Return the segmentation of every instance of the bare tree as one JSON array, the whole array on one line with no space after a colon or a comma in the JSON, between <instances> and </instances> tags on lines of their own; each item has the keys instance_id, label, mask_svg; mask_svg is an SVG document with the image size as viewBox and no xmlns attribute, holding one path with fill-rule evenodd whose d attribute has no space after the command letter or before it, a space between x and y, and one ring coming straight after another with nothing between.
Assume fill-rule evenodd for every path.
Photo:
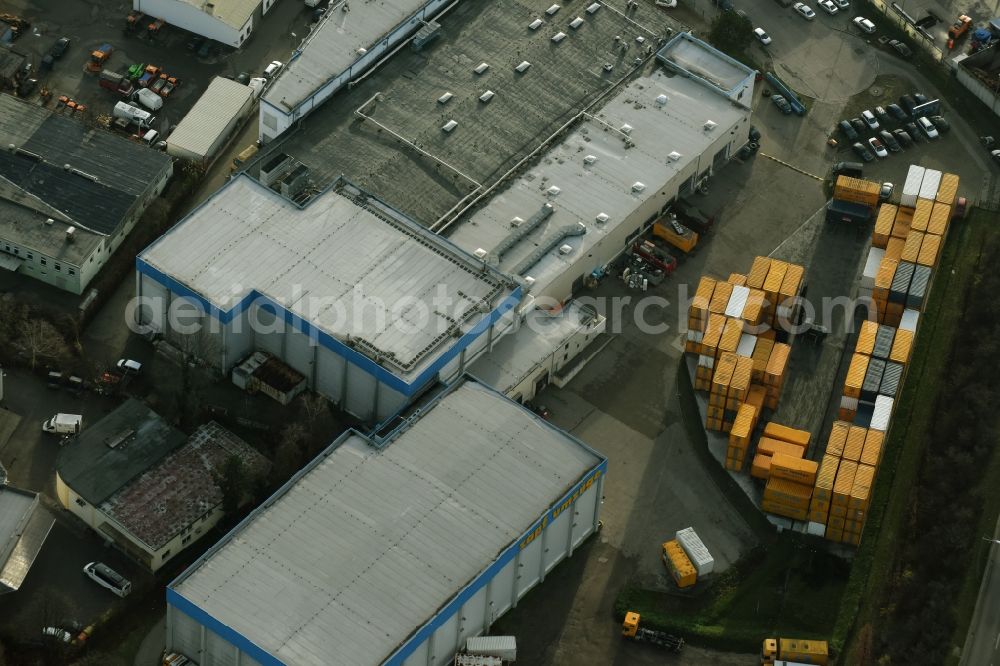
<instances>
[{"instance_id":1,"label":"bare tree","mask_svg":"<svg viewBox=\"0 0 1000 666\"><path fill-rule=\"evenodd\" d=\"M308 393L303 394L301 406L305 414L309 429L312 430L322 416L329 413L329 403L324 397L316 393Z\"/></svg>"},{"instance_id":2,"label":"bare tree","mask_svg":"<svg viewBox=\"0 0 1000 666\"><path fill-rule=\"evenodd\" d=\"M35 368L39 358L57 360L67 357L69 353L69 349L63 337L50 322L42 319L30 319L21 322L18 327L21 343L29 350L31 367Z\"/></svg>"},{"instance_id":3,"label":"bare tree","mask_svg":"<svg viewBox=\"0 0 1000 666\"><path fill-rule=\"evenodd\" d=\"M304 444L308 433L305 427L299 422L295 422L288 425L282 432L281 438L275 451L272 469L271 478L274 485L279 485L285 481L301 468L304 462Z\"/></svg>"}]
</instances>

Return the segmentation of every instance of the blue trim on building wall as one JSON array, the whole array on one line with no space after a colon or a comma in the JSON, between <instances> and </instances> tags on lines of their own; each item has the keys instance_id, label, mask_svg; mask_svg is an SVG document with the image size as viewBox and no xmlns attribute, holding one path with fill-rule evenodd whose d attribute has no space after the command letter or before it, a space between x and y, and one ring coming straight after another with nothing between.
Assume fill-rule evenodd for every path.
<instances>
[{"instance_id":1,"label":"blue trim on building wall","mask_svg":"<svg viewBox=\"0 0 1000 666\"><path fill-rule=\"evenodd\" d=\"M402 664L442 626L458 613L469 600L499 574L508 563L526 546L525 541L533 533L540 528L544 529L554 520L551 516L584 485L589 481L591 485L596 483L597 479L606 474L608 459L603 460L593 468L524 533L502 552L494 562L455 596L452 600L414 634L406 640L401 647L383 662L383 666L397 666Z\"/></svg>"},{"instance_id":2,"label":"blue trim on building wall","mask_svg":"<svg viewBox=\"0 0 1000 666\"><path fill-rule=\"evenodd\" d=\"M166 591L167 603L171 606L218 635L264 666L286 666L283 662L258 646L237 631L217 620L190 601L168 586ZM203 660L203 655L198 655L198 661Z\"/></svg>"},{"instance_id":3,"label":"blue trim on building wall","mask_svg":"<svg viewBox=\"0 0 1000 666\"><path fill-rule=\"evenodd\" d=\"M409 383L366 356L308 322L255 290L251 290L231 309L223 310L212 304L203 296L145 262L140 256L136 257L136 271L152 279L173 293L194 302L205 312L224 324L228 324L254 303L277 316L281 316L284 322L331 351L337 354L394 390L408 397L412 396L434 379L441 369L472 344L477 337L482 334L500 318L519 304L524 288L519 285L514 287L510 295L484 317L469 331L459 338L442 354Z\"/></svg>"}]
</instances>

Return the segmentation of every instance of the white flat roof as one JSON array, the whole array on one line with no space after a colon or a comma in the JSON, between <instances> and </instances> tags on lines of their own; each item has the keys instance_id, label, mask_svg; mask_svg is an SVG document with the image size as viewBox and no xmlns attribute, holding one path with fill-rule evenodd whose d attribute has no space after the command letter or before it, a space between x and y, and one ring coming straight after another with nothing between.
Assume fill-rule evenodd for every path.
<instances>
[{"instance_id":1,"label":"white flat roof","mask_svg":"<svg viewBox=\"0 0 1000 666\"><path fill-rule=\"evenodd\" d=\"M466 380L421 414L418 420L380 451L355 432L318 458L304 474L274 497L170 586L173 591L285 664L303 664L340 664L380 664L525 532L574 485L603 462L600 456L522 407L475 382Z\"/></svg>"},{"instance_id":2,"label":"white flat roof","mask_svg":"<svg viewBox=\"0 0 1000 666\"><path fill-rule=\"evenodd\" d=\"M582 223L587 233L567 238L562 242L572 250L564 254L555 248L525 273L536 279L531 292L543 293L546 286L618 225L676 175L701 158L703 153L736 125L749 119L749 110L738 107L721 94L690 79L658 71L634 81L612 98L594 118L583 121L572 133L542 156L538 163L452 230L450 240L472 253L479 248L492 252L513 230L511 221L515 216L527 220L549 202L556 211L534 231L500 258L499 267L504 272L511 270L564 227ZM617 130L627 123L631 128L627 137L635 145L627 149L624 135ZM709 132L704 127L709 119L718 125ZM702 169L709 167L712 155L702 160ZM641 192L632 188L636 183L646 184ZM548 194L549 187L559 188L558 195ZM601 213L607 215L607 222L596 221ZM666 95L666 104L656 101L660 95ZM597 159L588 165L589 156Z\"/></svg>"},{"instance_id":3,"label":"white flat roof","mask_svg":"<svg viewBox=\"0 0 1000 666\"><path fill-rule=\"evenodd\" d=\"M594 320L593 312L586 312L574 300L556 316L540 309L531 309L517 331L503 336L490 352L481 356L468 369L469 374L500 391L507 394L540 364L548 360L573 335L590 324Z\"/></svg>"},{"instance_id":4,"label":"white flat roof","mask_svg":"<svg viewBox=\"0 0 1000 666\"><path fill-rule=\"evenodd\" d=\"M252 97L253 91L247 86L222 77L215 77L193 107L183 118L167 139L168 145L203 157L207 156L220 135L226 131L232 121L245 107Z\"/></svg>"},{"instance_id":5,"label":"white flat roof","mask_svg":"<svg viewBox=\"0 0 1000 666\"><path fill-rule=\"evenodd\" d=\"M403 375L417 369L419 364L448 346L454 335L495 309L514 290L514 283L493 271L482 271L482 266L440 238L370 202L362 204L346 191L326 190L302 208L247 175L236 176L174 228L138 256L140 261L178 282L224 312L230 311L254 290L313 326L343 342L348 339L369 357L378 356Z\"/></svg>"},{"instance_id":6,"label":"white flat roof","mask_svg":"<svg viewBox=\"0 0 1000 666\"><path fill-rule=\"evenodd\" d=\"M192 6L221 21L230 27L237 30L241 29L261 4L261 0L212 0L211 4L201 0L177 0ZM207 5L211 5L211 11L206 11Z\"/></svg>"},{"instance_id":7,"label":"white flat roof","mask_svg":"<svg viewBox=\"0 0 1000 666\"><path fill-rule=\"evenodd\" d=\"M341 11L340 6L344 3L333 0L330 4L330 9L322 18L319 24L303 42L299 56L290 62L274 81L262 98L277 108L289 112L329 81L343 72L360 56L357 50L370 48L394 28L427 4L428 0L386 0L358 3L348 11Z\"/></svg>"}]
</instances>

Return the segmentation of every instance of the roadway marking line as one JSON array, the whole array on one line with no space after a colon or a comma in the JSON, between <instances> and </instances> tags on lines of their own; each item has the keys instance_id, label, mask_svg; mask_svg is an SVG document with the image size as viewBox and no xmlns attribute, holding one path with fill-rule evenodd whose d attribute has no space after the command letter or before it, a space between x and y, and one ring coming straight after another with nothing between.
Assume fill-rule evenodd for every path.
<instances>
[{"instance_id":1,"label":"roadway marking line","mask_svg":"<svg viewBox=\"0 0 1000 666\"><path fill-rule=\"evenodd\" d=\"M783 165L801 174L812 178L823 183L825 179L817 175L808 172L794 165L760 151L759 155Z\"/></svg>"},{"instance_id":2,"label":"roadway marking line","mask_svg":"<svg viewBox=\"0 0 1000 666\"><path fill-rule=\"evenodd\" d=\"M995 642L995 651L999 649L1000 649L1000 633L998 633L997 638Z\"/></svg>"}]
</instances>

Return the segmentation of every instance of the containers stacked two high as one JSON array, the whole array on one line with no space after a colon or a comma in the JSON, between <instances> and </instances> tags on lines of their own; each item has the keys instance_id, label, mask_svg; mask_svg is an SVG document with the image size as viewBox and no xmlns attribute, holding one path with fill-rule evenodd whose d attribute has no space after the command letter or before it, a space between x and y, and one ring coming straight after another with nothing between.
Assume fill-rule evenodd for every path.
<instances>
[{"instance_id":1,"label":"containers stacked two high","mask_svg":"<svg viewBox=\"0 0 1000 666\"><path fill-rule=\"evenodd\" d=\"M694 585L699 577L705 577L714 570L714 559L708 549L692 527L676 531L674 539L662 544L661 555L663 562L677 586L683 589Z\"/></svg>"},{"instance_id":2,"label":"containers stacked two high","mask_svg":"<svg viewBox=\"0 0 1000 666\"><path fill-rule=\"evenodd\" d=\"M869 222L879 202L881 188L879 183L841 175L836 180L832 200L827 204L826 215L826 221L833 223L848 223L863 224Z\"/></svg>"},{"instance_id":3,"label":"containers stacked two high","mask_svg":"<svg viewBox=\"0 0 1000 666\"><path fill-rule=\"evenodd\" d=\"M731 432L741 405L751 403L758 414L764 409L776 409L784 382L790 350L789 344L777 340L788 339L785 331L798 317L798 299L804 287L804 267L758 255L747 275L733 273L725 282L703 275L689 309L686 351L698 355L695 377L695 390L709 390L709 403L706 416L706 429ZM734 452L733 469L741 469L745 461L746 445Z\"/></svg>"}]
</instances>

